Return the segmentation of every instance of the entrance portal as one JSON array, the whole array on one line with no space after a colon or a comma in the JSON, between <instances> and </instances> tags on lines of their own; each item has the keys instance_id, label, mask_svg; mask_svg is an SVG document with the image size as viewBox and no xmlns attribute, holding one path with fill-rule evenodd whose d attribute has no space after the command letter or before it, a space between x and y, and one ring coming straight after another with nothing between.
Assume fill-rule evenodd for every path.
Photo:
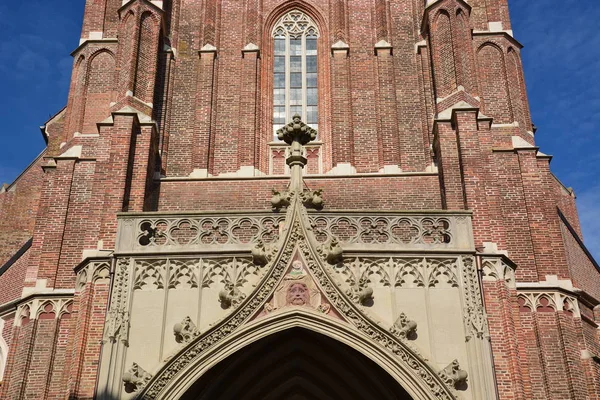
<instances>
[{"instance_id":1,"label":"entrance portal","mask_svg":"<svg viewBox=\"0 0 600 400\"><path fill-rule=\"evenodd\" d=\"M357 399L399 400L412 399L397 382L380 367L368 358L348 346L326 336L304 329L294 328L267 337L251 344L227 358L205 373L183 396L183 400L349 400Z\"/></svg>"}]
</instances>

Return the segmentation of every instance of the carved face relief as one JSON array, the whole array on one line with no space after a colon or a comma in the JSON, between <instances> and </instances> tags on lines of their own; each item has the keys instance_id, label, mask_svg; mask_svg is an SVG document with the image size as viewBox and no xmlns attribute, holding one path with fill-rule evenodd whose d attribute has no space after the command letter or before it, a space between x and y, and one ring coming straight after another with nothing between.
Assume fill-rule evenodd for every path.
<instances>
[{"instance_id":1,"label":"carved face relief","mask_svg":"<svg viewBox=\"0 0 600 400\"><path fill-rule=\"evenodd\" d=\"M310 303L310 296L308 287L303 283L294 283L288 287L286 302L289 305L302 306Z\"/></svg>"}]
</instances>

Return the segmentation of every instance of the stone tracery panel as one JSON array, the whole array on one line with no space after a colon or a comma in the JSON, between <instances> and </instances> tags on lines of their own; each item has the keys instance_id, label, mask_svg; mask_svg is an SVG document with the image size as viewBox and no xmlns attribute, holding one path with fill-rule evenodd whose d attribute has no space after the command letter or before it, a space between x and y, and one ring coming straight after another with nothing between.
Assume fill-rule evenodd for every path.
<instances>
[{"instance_id":1,"label":"stone tracery panel","mask_svg":"<svg viewBox=\"0 0 600 400\"><path fill-rule=\"evenodd\" d=\"M179 216L165 215L164 216L146 217L131 219L125 218L120 221L119 232L119 248L123 250L154 251L158 249L173 249L196 246L249 245L259 239L266 243L271 243L277 241L279 237L279 227L284 217L277 215L256 216L188 215Z\"/></svg>"},{"instance_id":2,"label":"stone tracery panel","mask_svg":"<svg viewBox=\"0 0 600 400\"><path fill-rule=\"evenodd\" d=\"M358 257L351 259L346 259L342 266L334 267L335 272L349 285L354 285L362 279L378 287L389 286L404 288L419 287L459 287L458 258L403 257L376 258Z\"/></svg>"},{"instance_id":3,"label":"stone tracery panel","mask_svg":"<svg viewBox=\"0 0 600 400\"><path fill-rule=\"evenodd\" d=\"M519 308L521 312L536 312L540 313L547 312L564 312L575 317L580 317L581 315L577 299L574 295L558 290L546 289L544 290L519 290L518 299Z\"/></svg>"},{"instance_id":4,"label":"stone tracery panel","mask_svg":"<svg viewBox=\"0 0 600 400\"><path fill-rule=\"evenodd\" d=\"M342 216L320 215L311 217L310 220L317 238L321 242L325 242L334 238L340 242L345 243L386 244L425 244L429 245L448 244L452 242L452 231L450 218L444 217L376 216Z\"/></svg>"},{"instance_id":5,"label":"stone tracery panel","mask_svg":"<svg viewBox=\"0 0 600 400\"><path fill-rule=\"evenodd\" d=\"M266 244L276 243L280 236L280 227L285 216L271 213L245 215L220 215L216 214L136 216L123 215L119 219L117 252L170 252L215 249L221 251L227 248L248 249L259 240ZM340 243L344 249L359 249L363 247L384 248L391 246L395 249L442 250L472 250L470 215L457 213L434 214L400 213L386 214L320 212L309 214L309 219L315 239L321 243L328 243L334 240Z\"/></svg>"}]
</instances>

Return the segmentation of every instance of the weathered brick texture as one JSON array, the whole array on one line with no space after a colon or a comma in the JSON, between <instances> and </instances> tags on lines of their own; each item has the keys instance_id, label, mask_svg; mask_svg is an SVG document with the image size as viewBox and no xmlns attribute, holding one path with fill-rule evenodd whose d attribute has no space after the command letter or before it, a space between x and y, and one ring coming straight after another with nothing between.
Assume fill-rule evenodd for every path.
<instances>
[{"instance_id":1,"label":"weathered brick texture","mask_svg":"<svg viewBox=\"0 0 600 400\"><path fill-rule=\"evenodd\" d=\"M516 265L516 285L488 281L482 282L500 399L600 399L600 367L596 359L581 355L600 355L600 270L583 245L574 196L550 173L548 157L537 152L521 63L521 46L511 34L507 0L443 0L341 1L218 0L155 1L87 0L80 45L75 51L71 84L66 107L44 125L48 148L0 196L0 267L0 301L9 355L1 393L5 399L93 398L111 281L107 272L77 283L75 271L85 267L84 256L114 249L118 212L229 210L269 210L271 190L288 186L283 151L271 151L273 95L273 26L284 13L299 8L318 25L319 149L308 153L306 186L324 189L325 207L330 210L470 210L473 214L474 246L478 253L499 252ZM542 290L571 293L577 300L578 314L572 305L521 304L517 297L526 283ZM50 293L63 295L70 305L67 311L43 307L32 316L28 304ZM22 248L32 238L30 249Z\"/></svg>"}]
</instances>

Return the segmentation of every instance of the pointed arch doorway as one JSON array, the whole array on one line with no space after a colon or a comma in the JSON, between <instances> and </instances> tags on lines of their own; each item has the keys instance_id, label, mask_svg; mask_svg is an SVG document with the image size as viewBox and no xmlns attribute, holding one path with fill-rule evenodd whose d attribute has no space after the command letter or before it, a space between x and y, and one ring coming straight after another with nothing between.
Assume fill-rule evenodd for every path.
<instances>
[{"instance_id":1,"label":"pointed arch doorway","mask_svg":"<svg viewBox=\"0 0 600 400\"><path fill-rule=\"evenodd\" d=\"M374 362L350 347L331 338L307 329L299 328L292 328L268 336L245 347L222 361L209 370L192 385L180 399L185 400L334 400L369 399L388 400L408 400L413 399L391 376Z\"/></svg>"}]
</instances>

